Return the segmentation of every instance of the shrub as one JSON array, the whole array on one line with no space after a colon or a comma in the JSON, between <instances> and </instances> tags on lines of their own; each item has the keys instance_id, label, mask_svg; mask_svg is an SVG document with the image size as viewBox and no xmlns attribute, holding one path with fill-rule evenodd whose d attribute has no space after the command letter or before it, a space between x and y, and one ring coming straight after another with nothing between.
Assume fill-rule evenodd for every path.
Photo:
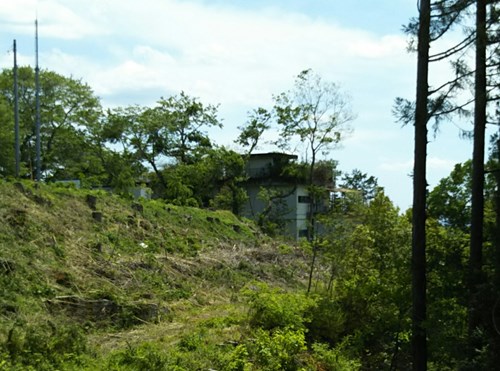
<instances>
[{"instance_id":1,"label":"shrub","mask_svg":"<svg viewBox=\"0 0 500 371\"><path fill-rule=\"evenodd\" d=\"M361 364L358 360L352 359L347 355L343 352L343 348L342 344L332 349L329 348L328 345L321 343L314 343L312 346L313 355L315 360L319 361L321 365L321 369L333 370L340 371L353 371L361 369Z\"/></svg>"},{"instance_id":2,"label":"shrub","mask_svg":"<svg viewBox=\"0 0 500 371\"><path fill-rule=\"evenodd\" d=\"M204 334L201 332L198 332L194 333L189 333L191 334L186 335L180 340L179 344L179 348L185 351L194 351L198 349L203 344L203 340Z\"/></svg>"},{"instance_id":3,"label":"shrub","mask_svg":"<svg viewBox=\"0 0 500 371\"><path fill-rule=\"evenodd\" d=\"M345 320L346 322L345 314L338 302L330 298L323 298L318 301L316 306L312 308L310 313L311 319L307 326L308 328L308 337L314 341L318 341L327 342L334 345L340 338L345 329Z\"/></svg>"},{"instance_id":4,"label":"shrub","mask_svg":"<svg viewBox=\"0 0 500 371\"><path fill-rule=\"evenodd\" d=\"M105 369L110 370L144 370L153 371L168 370L168 365L167 356L158 347L151 343L144 343L135 347L129 346L127 349L116 352L111 356Z\"/></svg>"},{"instance_id":5,"label":"shrub","mask_svg":"<svg viewBox=\"0 0 500 371\"><path fill-rule=\"evenodd\" d=\"M61 326L57 327L51 323L43 325L16 325L10 329L6 342L2 346L2 353L6 354L13 366L18 366L21 368L33 368L39 370L50 370L58 368L65 364L78 364L80 356L84 354L86 350L86 339L82 331L77 326Z\"/></svg>"},{"instance_id":6,"label":"shrub","mask_svg":"<svg viewBox=\"0 0 500 371\"><path fill-rule=\"evenodd\" d=\"M269 330L277 328L288 329L304 329L306 323L310 321L310 310L315 307L315 300L300 293L291 293L283 292L278 289L270 288L264 283L253 282L242 289L243 295L247 297L250 305L250 324L255 327L259 327Z\"/></svg>"},{"instance_id":7,"label":"shrub","mask_svg":"<svg viewBox=\"0 0 500 371\"><path fill-rule=\"evenodd\" d=\"M246 371L251 370L252 363L248 362L249 354L246 346L240 343L229 355L225 360L225 365L223 369L225 371Z\"/></svg>"},{"instance_id":8,"label":"shrub","mask_svg":"<svg viewBox=\"0 0 500 371\"><path fill-rule=\"evenodd\" d=\"M267 370L271 371L275 370L277 371L286 370L290 371L299 370L301 365L300 354L307 350L304 333L302 330L296 330L286 329L288 330L277 329L273 331L267 331L259 328L256 332L256 338L247 346L256 364Z\"/></svg>"}]
</instances>

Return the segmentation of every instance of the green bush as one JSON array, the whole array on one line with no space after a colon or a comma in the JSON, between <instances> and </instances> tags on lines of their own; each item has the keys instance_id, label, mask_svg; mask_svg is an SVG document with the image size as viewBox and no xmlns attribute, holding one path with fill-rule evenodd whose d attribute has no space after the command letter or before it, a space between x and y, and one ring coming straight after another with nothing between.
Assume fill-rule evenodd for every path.
<instances>
[{"instance_id":1,"label":"green bush","mask_svg":"<svg viewBox=\"0 0 500 371\"><path fill-rule=\"evenodd\" d=\"M60 368L64 365L80 363L80 356L86 352L86 338L81 329L75 326L57 326L51 323L42 325L22 325L18 324L10 329L5 342L2 346L2 353L8 357L2 361L6 363L9 362L12 366L26 369L49 370Z\"/></svg>"},{"instance_id":2,"label":"green bush","mask_svg":"<svg viewBox=\"0 0 500 371\"><path fill-rule=\"evenodd\" d=\"M342 334L345 330L346 315L337 301L327 297L323 297L318 301L316 306L312 308L310 313L311 319L307 326L308 330L308 337L314 341L319 341L334 344L339 341Z\"/></svg>"},{"instance_id":3,"label":"green bush","mask_svg":"<svg viewBox=\"0 0 500 371\"><path fill-rule=\"evenodd\" d=\"M269 330L277 328L300 329L304 329L306 323L310 322L310 312L316 305L315 300L301 293L290 293L284 292L278 289L268 287L265 283L254 282L245 286L242 290L242 294L248 298L250 309L250 324L255 327L259 327Z\"/></svg>"},{"instance_id":4,"label":"green bush","mask_svg":"<svg viewBox=\"0 0 500 371\"><path fill-rule=\"evenodd\" d=\"M110 358L105 368L107 370L122 370L153 371L168 370L168 360L166 354L161 351L157 346L151 343L144 343L135 347L129 346L127 349L116 352Z\"/></svg>"},{"instance_id":5,"label":"green bush","mask_svg":"<svg viewBox=\"0 0 500 371\"><path fill-rule=\"evenodd\" d=\"M223 370L226 371L248 371L252 369L252 363L248 361L249 355L248 351L246 346L240 343L228 356L225 360L225 364Z\"/></svg>"},{"instance_id":6,"label":"green bush","mask_svg":"<svg viewBox=\"0 0 500 371\"><path fill-rule=\"evenodd\" d=\"M180 341L179 344L179 348L185 351L194 351L198 349L199 347L203 345L203 339L204 335L203 332L195 332L184 336Z\"/></svg>"},{"instance_id":7,"label":"green bush","mask_svg":"<svg viewBox=\"0 0 500 371\"><path fill-rule=\"evenodd\" d=\"M268 331L261 329L257 329L255 335L255 340L248 344L249 353L257 365L268 371L292 371L301 369L302 362L299 356L307 350L304 333L302 330L287 330L277 329L273 331Z\"/></svg>"},{"instance_id":8,"label":"green bush","mask_svg":"<svg viewBox=\"0 0 500 371\"><path fill-rule=\"evenodd\" d=\"M343 353L342 344L337 347L331 350L327 344L319 343L314 343L312 346L313 356L315 360L321 364L321 369L341 371L353 371L361 369L361 363L357 360L352 359L347 355Z\"/></svg>"}]
</instances>

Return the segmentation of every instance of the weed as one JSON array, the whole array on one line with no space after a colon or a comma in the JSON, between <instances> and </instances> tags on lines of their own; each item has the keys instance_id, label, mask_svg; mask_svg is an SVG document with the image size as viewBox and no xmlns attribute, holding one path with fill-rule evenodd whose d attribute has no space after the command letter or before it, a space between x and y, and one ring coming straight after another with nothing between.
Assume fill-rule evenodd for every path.
<instances>
[{"instance_id":1,"label":"weed","mask_svg":"<svg viewBox=\"0 0 500 371\"><path fill-rule=\"evenodd\" d=\"M110 370L148 370L155 371L168 370L168 360L167 356L157 345L147 342L135 347L128 345L126 349L114 353L109 359L105 369Z\"/></svg>"},{"instance_id":2,"label":"weed","mask_svg":"<svg viewBox=\"0 0 500 371\"><path fill-rule=\"evenodd\" d=\"M286 328L299 329L304 329L306 324L310 322L309 313L316 304L314 299L303 294L297 293L290 293L284 292L278 289L271 288L266 284L254 281L246 285L242 290L242 294L249 299L250 311L250 324L255 327L260 327L264 329Z\"/></svg>"}]
</instances>

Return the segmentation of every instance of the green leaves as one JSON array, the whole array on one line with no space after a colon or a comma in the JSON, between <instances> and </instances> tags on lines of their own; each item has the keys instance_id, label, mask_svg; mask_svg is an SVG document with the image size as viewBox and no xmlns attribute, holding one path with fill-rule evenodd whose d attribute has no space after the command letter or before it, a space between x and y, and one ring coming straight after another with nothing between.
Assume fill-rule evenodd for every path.
<instances>
[{"instance_id":1,"label":"green leaves","mask_svg":"<svg viewBox=\"0 0 500 371\"><path fill-rule=\"evenodd\" d=\"M90 87L79 80L62 76L54 72L44 70L40 72L41 102L41 118L42 168L43 176L47 179L66 177L74 177L79 173L83 172L78 160L94 151L88 133L88 128L96 124L102 113L100 103ZM20 131L21 157L23 171L22 176L31 177L34 154L35 128L35 110L34 71L29 67L20 67L18 75L19 95ZM4 103L11 113L13 110L13 103L12 88L13 80L12 71L5 69L0 75L0 93L5 98ZM9 126L3 129L13 133L14 127L13 119L8 119ZM5 164L5 168L8 174L13 166ZM12 161L10 157L4 160Z\"/></svg>"},{"instance_id":2,"label":"green leaves","mask_svg":"<svg viewBox=\"0 0 500 371\"><path fill-rule=\"evenodd\" d=\"M164 150L164 155L175 158L179 163L192 163L202 155L206 149L211 148L211 142L208 136L204 130L214 127L222 128L222 124L217 120L217 107L212 105L205 106L194 98L189 97L182 91L179 96L174 96L167 99L161 98L154 109L159 126L165 129L165 133L168 139L168 145Z\"/></svg>"},{"instance_id":3,"label":"green leaves","mask_svg":"<svg viewBox=\"0 0 500 371\"><path fill-rule=\"evenodd\" d=\"M179 204L201 205L203 196L193 194L194 183L200 178L194 171L194 165L200 162L213 146L205 130L214 127L223 127L217 118L217 107L211 105L205 106L196 99L192 98L181 92L179 96L173 96L166 99L162 97L154 107L129 106L124 108L117 108L108 112L105 122L95 131L96 137L101 143L118 144L122 147L122 155L135 165L129 168L138 170L140 164L145 163L154 173L155 177L153 185L157 194ZM193 164L192 170L187 168Z\"/></svg>"},{"instance_id":4,"label":"green leaves","mask_svg":"<svg viewBox=\"0 0 500 371\"><path fill-rule=\"evenodd\" d=\"M248 148L247 154L251 154L256 147L259 143L265 131L271 128L270 122L273 116L272 113L263 108L259 108L250 113L250 116L246 126L237 128L242 131L239 136L234 142Z\"/></svg>"},{"instance_id":5,"label":"green leaves","mask_svg":"<svg viewBox=\"0 0 500 371\"><path fill-rule=\"evenodd\" d=\"M294 90L274 97L275 103L274 109L276 113L278 125L281 126L282 146L286 146L290 139L295 138L308 145L313 157L322 151L327 152L332 146L340 141L343 135L350 131L348 123L354 119L350 104L350 98L334 83L324 81L321 77L310 70L300 72L296 79Z\"/></svg>"},{"instance_id":6,"label":"green leaves","mask_svg":"<svg viewBox=\"0 0 500 371\"><path fill-rule=\"evenodd\" d=\"M305 326L310 320L307 314L315 305L315 300L300 293L287 293L275 288L272 288L261 282L253 281L246 285L242 290L242 294L247 297L250 307L250 322L252 326L258 327L269 330L276 329L287 329L304 330Z\"/></svg>"},{"instance_id":7,"label":"green leaves","mask_svg":"<svg viewBox=\"0 0 500 371\"><path fill-rule=\"evenodd\" d=\"M443 225L448 227L457 228L463 231L468 231L470 227L470 222L471 172L471 161L468 161L463 164L456 164L453 170L448 177L442 179L436 187L430 192L428 200L428 206L429 214Z\"/></svg>"}]
</instances>

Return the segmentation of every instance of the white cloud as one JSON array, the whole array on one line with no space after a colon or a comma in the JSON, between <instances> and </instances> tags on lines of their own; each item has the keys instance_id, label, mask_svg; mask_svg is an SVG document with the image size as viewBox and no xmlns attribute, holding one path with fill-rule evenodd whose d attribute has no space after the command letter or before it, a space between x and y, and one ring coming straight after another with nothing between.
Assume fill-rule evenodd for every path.
<instances>
[{"instance_id":1,"label":"white cloud","mask_svg":"<svg viewBox=\"0 0 500 371\"><path fill-rule=\"evenodd\" d=\"M355 112L362 110L365 117L374 118L367 110L379 109L380 89L412 87L413 60L405 51L406 40L402 34L377 36L361 29L341 27L337 24L270 6L257 10L246 10L203 2L172 0L74 0L70 2L59 0L18 0L6 2L10 5L0 10L0 19L11 19L26 26L29 33L33 33L33 17L27 9L38 8L43 45L48 43L47 38L62 39L87 40L81 50L68 50L61 46L42 49L42 65L57 72L84 78L104 99L104 103L114 95L124 97L142 89L160 91L166 94L183 90L211 103L251 108L270 105L272 95L290 88L296 75L305 68L312 68L326 79L339 82L351 92L356 104ZM89 42L95 43L99 51L91 52ZM383 104L390 111L392 97ZM374 102L370 108L367 97Z\"/></svg>"},{"instance_id":2,"label":"white cloud","mask_svg":"<svg viewBox=\"0 0 500 371\"><path fill-rule=\"evenodd\" d=\"M385 159L385 161L381 162L379 166L379 169L383 171L390 172L407 172L412 170L413 166L413 161L411 158L410 160L396 161L388 159Z\"/></svg>"},{"instance_id":3,"label":"white cloud","mask_svg":"<svg viewBox=\"0 0 500 371\"><path fill-rule=\"evenodd\" d=\"M400 133L398 130L374 129L356 129L351 135L347 136L343 142L344 146L357 146L361 147L365 146L369 144L381 144L385 143L390 145L392 143L397 140Z\"/></svg>"},{"instance_id":4,"label":"white cloud","mask_svg":"<svg viewBox=\"0 0 500 371\"><path fill-rule=\"evenodd\" d=\"M40 36L67 39L71 40L98 36L107 33L106 28L102 26L98 20L98 14L91 8L72 8L56 0L39 1Z\"/></svg>"},{"instance_id":5,"label":"white cloud","mask_svg":"<svg viewBox=\"0 0 500 371\"><path fill-rule=\"evenodd\" d=\"M14 1L3 1L0 13L0 20L6 24L6 28L13 29L18 33L34 35L34 20L39 19L39 35L45 37L52 37L58 39L80 39L85 37L101 35L108 33L105 23L99 13L94 8L79 1L75 1L69 4L58 0L18 0Z\"/></svg>"},{"instance_id":6,"label":"white cloud","mask_svg":"<svg viewBox=\"0 0 500 371\"><path fill-rule=\"evenodd\" d=\"M413 169L413 159L404 160L402 161L387 159L383 159L379 166L379 169L384 171L391 172L398 172L402 171L411 172ZM429 156L427 159L427 172L445 171L449 171L453 168L457 161L453 160L439 157Z\"/></svg>"},{"instance_id":7,"label":"white cloud","mask_svg":"<svg viewBox=\"0 0 500 371\"><path fill-rule=\"evenodd\" d=\"M259 13L207 6L188 2L147 0L142 2L109 0L104 2L93 0L84 5L100 16L91 20L94 34L110 35L108 49L121 51L121 60L111 64L94 66L89 83L96 84L96 90L106 95L155 86L170 91L186 90L193 95L225 104L246 104L253 106L268 104L271 96L292 86L293 77L303 69L311 67L329 79L340 80L346 85L358 85L360 90L380 73L380 69L407 63L409 59L404 50L405 38L396 34L378 38L366 32L353 29L348 29L314 20L302 15L268 10ZM64 22L52 25L53 29L68 29L60 35L89 36L81 32L86 21L83 17L74 20L75 28ZM74 14L61 5L53 12L61 15L68 13L70 20ZM75 9L82 8L81 2L75 1ZM55 7L56 0L43 2ZM133 46L123 46L124 39Z\"/></svg>"},{"instance_id":8,"label":"white cloud","mask_svg":"<svg viewBox=\"0 0 500 371\"><path fill-rule=\"evenodd\" d=\"M37 11L37 0L17 0L15 1L2 1L2 5L0 15L0 19L4 22L9 23L10 26L17 24L29 23L33 26Z\"/></svg>"},{"instance_id":9,"label":"white cloud","mask_svg":"<svg viewBox=\"0 0 500 371\"><path fill-rule=\"evenodd\" d=\"M394 57L402 53L400 52L406 48L406 41L404 37L395 35L384 36L378 39L368 34L365 35L360 35L359 39L355 40L355 42L350 45L348 50L354 55L362 58L377 59Z\"/></svg>"},{"instance_id":10,"label":"white cloud","mask_svg":"<svg viewBox=\"0 0 500 371\"><path fill-rule=\"evenodd\" d=\"M429 170L447 170L451 171L451 170L457 162L454 160L444 158L434 157L429 157L427 162L427 166Z\"/></svg>"},{"instance_id":11,"label":"white cloud","mask_svg":"<svg viewBox=\"0 0 500 371\"><path fill-rule=\"evenodd\" d=\"M339 82L351 92L355 102L355 111L370 116L367 111L375 108L380 109L380 103L368 107L366 97L372 96L374 102L379 100L380 80L391 68L391 77L383 84L407 88L408 84L408 66L411 60L405 51L405 38L401 35L388 35L380 37L358 29L344 27L274 7L251 11L211 4L171 0L84 0L74 0L67 2L60 0L20 0L24 9L11 5L9 11L0 10L0 18L18 19L32 35L33 29L32 18L26 16L26 9L38 6L43 46L48 43L47 38L62 39L87 40L84 49L78 51L65 49L65 45L42 49L41 66L64 74L83 78L103 99L103 103L112 102L116 104L119 96L123 105L135 103L125 99L142 91L156 92L152 102L163 95L184 91L209 103L243 107L242 115L252 108L271 105L271 96L291 88L294 77L303 69L312 68L326 79ZM89 53L89 41L95 44L99 51ZM392 97L384 105L390 110Z\"/></svg>"}]
</instances>

